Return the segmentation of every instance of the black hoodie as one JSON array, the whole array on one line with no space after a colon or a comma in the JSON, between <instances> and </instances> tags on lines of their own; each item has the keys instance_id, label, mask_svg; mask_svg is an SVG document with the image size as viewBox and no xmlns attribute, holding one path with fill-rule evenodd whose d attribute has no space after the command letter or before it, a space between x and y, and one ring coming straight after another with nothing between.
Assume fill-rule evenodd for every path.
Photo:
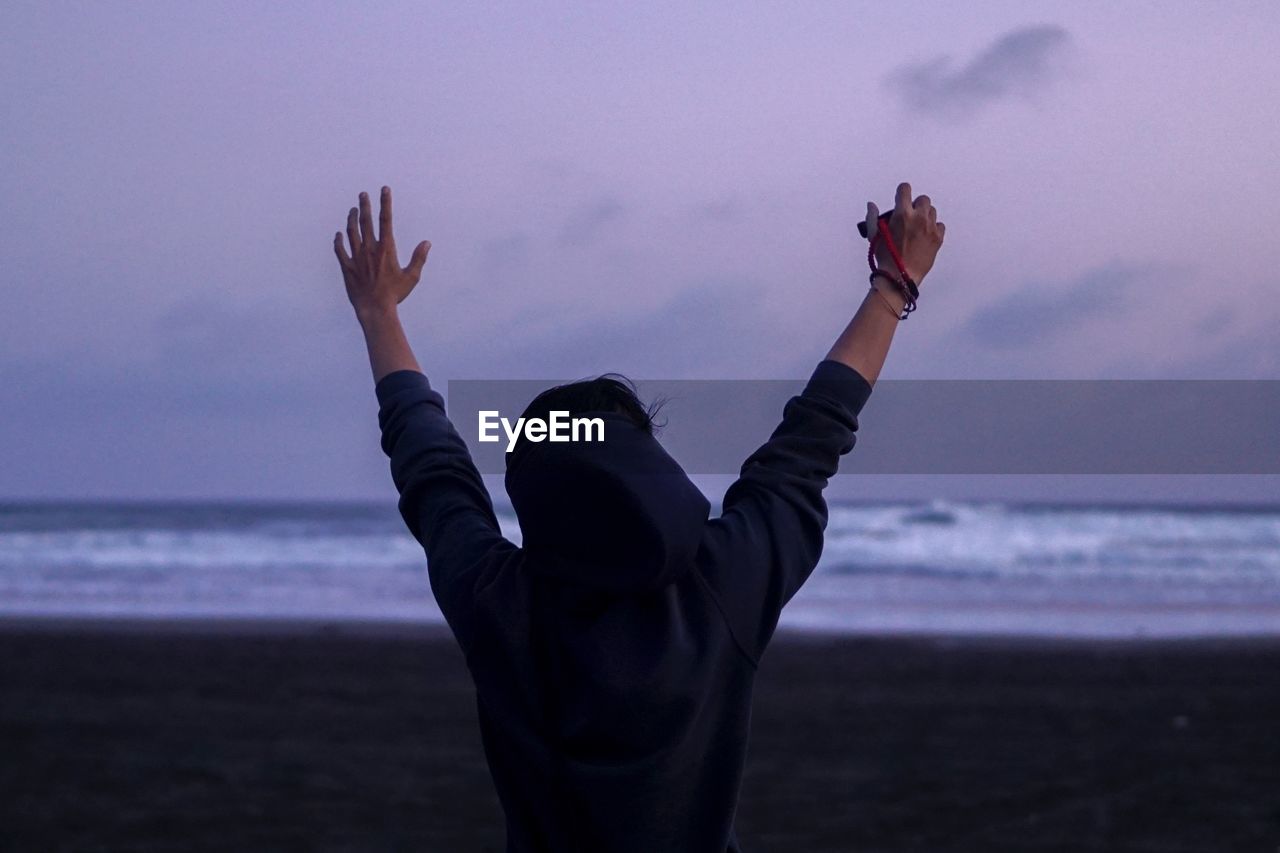
<instances>
[{"instance_id":1,"label":"black hoodie","mask_svg":"<svg viewBox=\"0 0 1280 853\"><path fill-rule=\"evenodd\" d=\"M527 444L509 468L505 482L522 530L522 548L503 539L485 487L463 441L445 415L442 399L419 371L398 371L377 383L382 441L400 497L400 513L426 552L431 588L472 672L485 751L506 817L507 850L603 853L614 851L738 851L733 819L747 750L753 677L783 607L809 576L821 553L827 508L821 492L854 442L857 417L872 388L856 371L836 361L820 362L802 393L790 400L772 437L745 461L740 477L725 495L721 517L710 519L708 501L655 439L620 415L605 414L605 441Z\"/></svg>"}]
</instances>

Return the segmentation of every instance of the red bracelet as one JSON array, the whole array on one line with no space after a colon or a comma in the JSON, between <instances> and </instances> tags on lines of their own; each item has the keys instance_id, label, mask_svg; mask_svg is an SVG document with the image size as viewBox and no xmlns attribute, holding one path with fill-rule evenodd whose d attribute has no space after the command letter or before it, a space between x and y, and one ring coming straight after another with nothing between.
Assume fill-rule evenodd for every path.
<instances>
[{"instance_id":1,"label":"red bracelet","mask_svg":"<svg viewBox=\"0 0 1280 853\"><path fill-rule=\"evenodd\" d=\"M904 307L899 318L905 320L909 314L917 309L916 298L918 294L918 290L908 276L905 280L895 277L886 270L877 266L874 256L875 241L873 238L868 254L868 261L871 269L870 276L870 282L874 288L874 278L881 276L891 283L904 298Z\"/></svg>"},{"instance_id":2,"label":"red bracelet","mask_svg":"<svg viewBox=\"0 0 1280 853\"><path fill-rule=\"evenodd\" d=\"M877 221L877 233L871 236L868 251L868 262L873 280L877 272L888 279L903 293L905 300L904 316L916 309L916 301L919 296L919 288L907 272L905 266L890 232L888 221L881 217ZM901 278L897 279L880 269L876 261L875 252L877 241L883 240Z\"/></svg>"}]
</instances>

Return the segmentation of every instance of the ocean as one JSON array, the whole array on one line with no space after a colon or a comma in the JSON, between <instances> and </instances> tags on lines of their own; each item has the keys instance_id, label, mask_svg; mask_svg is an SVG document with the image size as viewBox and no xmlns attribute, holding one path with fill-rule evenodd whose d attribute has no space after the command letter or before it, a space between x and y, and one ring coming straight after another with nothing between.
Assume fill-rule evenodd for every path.
<instances>
[{"instance_id":1,"label":"ocean","mask_svg":"<svg viewBox=\"0 0 1280 853\"><path fill-rule=\"evenodd\" d=\"M1280 508L1057 506L934 501L927 503L833 504L824 555L812 578L783 612L783 627L848 633L1011 634L1070 637L1171 637L1280 634ZM424 555L389 504L18 504L0 505L0 615L64 617L291 619L346 621L443 622L429 592ZM519 542L519 528L508 508L498 510L505 534Z\"/></svg>"}]
</instances>

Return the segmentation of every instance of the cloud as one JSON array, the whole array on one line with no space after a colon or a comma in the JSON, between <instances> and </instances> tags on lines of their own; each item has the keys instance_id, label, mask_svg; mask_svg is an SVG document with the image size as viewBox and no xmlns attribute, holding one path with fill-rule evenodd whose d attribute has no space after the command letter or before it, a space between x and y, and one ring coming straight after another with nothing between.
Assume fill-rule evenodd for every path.
<instances>
[{"instance_id":1,"label":"cloud","mask_svg":"<svg viewBox=\"0 0 1280 853\"><path fill-rule=\"evenodd\" d=\"M517 230L484 240L477 246L475 272L475 283L493 293L526 275L534 256L535 240L530 234L522 230Z\"/></svg>"},{"instance_id":2,"label":"cloud","mask_svg":"<svg viewBox=\"0 0 1280 853\"><path fill-rule=\"evenodd\" d=\"M1110 265L1089 271L1075 279L1060 283L1033 283L974 314L967 325L967 332L974 339L990 348L1003 349L1025 348L1078 328L1088 321L1122 309L1130 286L1152 275L1155 269Z\"/></svg>"},{"instance_id":3,"label":"cloud","mask_svg":"<svg viewBox=\"0 0 1280 853\"><path fill-rule=\"evenodd\" d=\"M716 199L703 202L693 205L692 210L694 217L702 221L713 223L733 223L741 221L744 217L746 212L746 205L737 196L725 196Z\"/></svg>"},{"instance_id":4,"label":"cloud","mask_svg":"<svg viewBox=\"0 0 1280 853\"><path fill-rule=\"evenodd\" d=\"M1242 322L1228 314L1224 323L1202 322L1188 332L1193 349L1178 360L1160 365L1156 372L1164 378L1181 378L1280 379L1280 340L1273 331L1280 323L1280 312L1257 306L1247 329L1239 331L1236 325Z\"/></svg>"},{"instance_id":5,"label":"cloud","mask_svg":"<svg viewBox=\"0 0 1280 853\"><path fill-rule=\"evenodd\" d=\"M559 243L563 246L584 246L593 242L605 227L622 219L628 214L628 208L613 194L602 194L586 204L579 207L569 214L560 232Z\"/></svg>"},{"instance_id":6,"label":"cloud","mask_svg":"<svg viewBox=\"0 0 1280 853\"><path fill-rule=\"evenodd\" d=\"M711 277L694 280L671 298L649 310L617 309L592 316L562 317L554 330L522 334L517 330L493 346L470 357L463 376L475 378L545 378L574 379L614 370L639 378L742 377L773 370L772 375L807 375L809 353L787 346L792 331L763 302L767 289L759 282L730 277Z\"/></svg>"},{"instance_id":7,"label":"cloud","mask_svg":"<svg viewBox=\"0 0 1280 853\"><path fill-rule=\"evenodd\" d=\"M484 241L481 246L481 251L483 262L487 268L503 270L526 263L530 254L532 241L528 234L521 231L516 231Z\"/></svg>"},{"instance_id":8,"label":"cloud","mask_svg":"<svg viewBox=\"0 0 1280 853\"><path fill-rule=\"evenodd\" d=\"M1020 28L1006 33L962 66L955 67L950 57L938 57L927 62L905 66L892 73L886 82L887 87L895 90L906 106L916 112L949 118L969 118L987 106L1011 98L1029 99L1043 92L1061 72L1070 37L1064 28L1054 25L1041 25Z\"/></svg>"}]
</instances>

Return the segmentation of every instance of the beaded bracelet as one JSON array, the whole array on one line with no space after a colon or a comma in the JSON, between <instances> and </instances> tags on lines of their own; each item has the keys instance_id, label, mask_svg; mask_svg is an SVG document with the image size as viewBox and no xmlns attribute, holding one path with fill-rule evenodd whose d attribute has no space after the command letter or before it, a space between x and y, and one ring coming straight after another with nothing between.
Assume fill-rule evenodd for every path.
<instances>
[{"instance_id":1,"label":"beaded bracelet","mask_svg":"<svg viewBox=\"0 0 1280 853\"><path fill-rule=\"evenodd\" d=\"M892 237L886 217L881 217L877 222L877 233L871 237L868 250L868 262L871 272L870 278L873 286L875 277L879 275L891 282L904 297L904 307L898 318L905 320L911 312L916 310L916 301L919 296L919 288L907 272ZM900 274L900 278L896 278L885 270L878 266L875 256L876 243L882 239Z\"/></svg>"}]
</instances>

